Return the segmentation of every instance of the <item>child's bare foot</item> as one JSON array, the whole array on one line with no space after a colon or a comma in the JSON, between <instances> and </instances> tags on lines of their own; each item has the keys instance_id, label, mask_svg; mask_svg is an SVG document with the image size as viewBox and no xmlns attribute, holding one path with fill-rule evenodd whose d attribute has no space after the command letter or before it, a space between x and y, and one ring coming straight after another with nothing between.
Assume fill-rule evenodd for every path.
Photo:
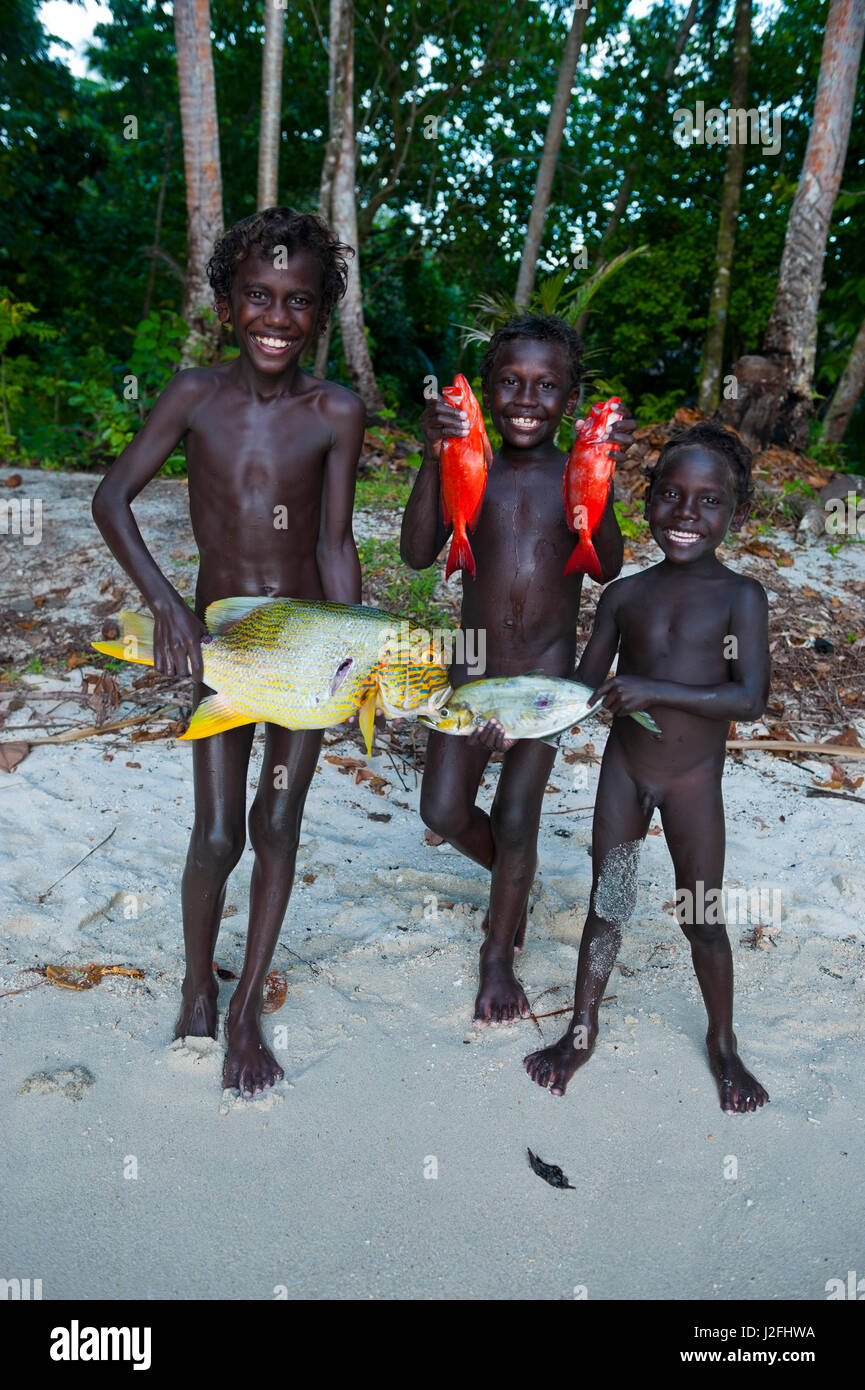
<instances>
[{"instance_id":1,"label":"child's bare foot","mask_svg":"<svg viewBox=\"0 0 865 1390\"><path fill-rule=\"evenodd\" d=\"M736 1038L732 1037L732 1044L723 1046L707 1033L707 1045L711 1069L718 1084L722 1109L727 1113L745 1113L756 1110L769 1102L768 1093L745 1067L736 1050Z\"/></svg>"},{"instance_id":2,"label":"child's bare foot","mask_svg":"<svg viewBox=\"0 0 865 1390\"><path fill-rule=\"evenodd\" d=\"M182 993L181 1007L175 1027L175 1039L186 1036L217 1037L218 1008L217 1007L218 985L215 979L211 981L202 989L196 989L184 978Z\"/></svg>"},{"instance_id":3,"label":"child's bare foot","mask_svg":"<svg viewBox=\"0 0 865 1390\"><path fill-rule=\"evenodd\" d=\"M227 1047L223 1075L223 1089L237 1088L245 1098L249 1098L273 1085L284 1076L284 1072L264 1043L258 1018L245 1016L232 1017L230 1007L225 1024Z\"/></svg>"},{"instance_id":4,"label":"child's bare foot","mask_svg":"<svg viewBox=\"0 0 865 1390\"><path fill-rule=\"evenodd\" d=\"M476 1000L473 1026L479 1029L490 1024L514 1022L519 1017L529 1017L531 1010L524 991L515 977L511 960L495 950L495 945L488 938L480 949L480 983Z\"/></svg>"},{"instance_id":5,"label":"child's bare foot","mask_svg":"<svg viewBox=\"0 0 865 1390\"><path fill-rule=\"evenodd\" d=\"M541 1087L549 1087L550 1095L563 1096L571 1077L591 1056L597 1035L597 1027L592 1030L580 1024L575 1031L566 1033L558 1042L526 1056L523 1064L531 1079Z\"/></svg>"}]
</instances>

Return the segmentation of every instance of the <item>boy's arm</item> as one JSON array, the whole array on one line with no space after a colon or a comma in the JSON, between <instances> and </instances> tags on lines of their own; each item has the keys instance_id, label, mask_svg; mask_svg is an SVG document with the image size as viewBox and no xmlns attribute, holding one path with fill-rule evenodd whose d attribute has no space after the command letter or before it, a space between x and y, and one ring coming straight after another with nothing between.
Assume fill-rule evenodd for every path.
<instances>
[{"instance_id":1,"label":"boy's arm","mask_svg":"<svg viewBox=\"0 0 865 1390\"><path fill-rule=\"evenodd\" d=\"M111 467L97 489L92 502L92 517L111 551L141 593L154 615L154 667L164 675L187 675L189 670L196 681L203 677L200 641L207 629L160 570L144 542L131 509L131 502L154 476L186 434L192 412L202 399L202 377L196 370L175 375L161 394L140 431Z\"/></svg>"},{"instance_id":2,"label":"boy's arm","mask_svg":"<svg viewBox=\"0 0 865 1390\"><path fill-rule=\"evenodd\" d=\"M334 438L325 460L318 541L316 545L316 559L326 600L348 604L360 604L362 596L361 568L352 529L352 518L358 461L363 441L365 414L363 402L357 397L347 393L332 402L330 409Z\"/></svg>"},{"instance_id":3,"label":"boy's arm","mask_svg":"<svg viewBox=\"0 0 865 1390\"><path fill-rule=\"evenodd\" d=\"M622 568L624 548L624 542L614 510L614 490L611 482L606 505L597 528L592 537L592 542L601 568L601 583L606 584L618 576Z\"/></svg>"},{"instance_id":4,"label":"boy's arm","mask_svg":"<svg viewBox=\"0 0 865 1390\"><path fill-rule=\"evenodd\" d=\"M466 437L469 429L467 415L437 395L429 401L420 421L425 441L423 458L403 517L400 541L400 556L411 569L422 570L432 565L441 551L452 528L445 525L441 508L439 467L442 441L444 437Z\"/></svg>"},{"instance_id":5,"label":"boy's arm","mask_svg":"<svg viewBox=\"0 0 865 1390\"><path fill-rule=\"evenodd\" d=\"M576 670L575 679L595 690L599 687L609 672L619 644L619 632L616 618L617 598L616 589L618 585L602 594L597 606L591 635Z\"/></svg>"},{"instance_id":6,"label":"boy's arm","mask_svg":"<svg viewBox=\"0 0 865 1390\"><path fill-rule=\"evenodd\" d=\"M768 610L765 592L757 582L750 581L736 590L731 603L731 632L725 640L730 643L731 679L719 685L696 686L632 676L614 677L595 691L591 703L598 699L614 714L623 715L651 706L667 706L711 719L742 720L758 718L765 708L770 678L770 661L768 649Z\"/></svg>"}]
</instances>

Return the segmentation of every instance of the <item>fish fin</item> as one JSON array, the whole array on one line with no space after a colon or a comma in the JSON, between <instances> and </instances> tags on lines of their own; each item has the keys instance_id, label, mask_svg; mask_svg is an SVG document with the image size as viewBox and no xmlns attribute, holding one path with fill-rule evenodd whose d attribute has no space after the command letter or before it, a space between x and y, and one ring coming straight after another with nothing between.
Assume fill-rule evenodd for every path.
<instances>
[{"instance_id":1,"label":"fish fin","mask_svg":"<svg viewBox=\"0 0 865 1390\"><path fill-rule=\"evenodd\" d=\"M526 672L520 674L525 677L540 676L544 676L547 674L545 672L539 669L533 669L533 670Z\"/></svg>"},{"instance_id":2,"label":"fish fin","mask_svg":"<svg viewBox=\"0 0 865 1390\"><path fill-rule=\"evenodd\" d=\"M463 531L459 535L455 530L447 561L445 577L447 580L455 570L467 570L473 579L476 578L476 567L467 534Z\"/></svg>"},{"instance_id":3,"label":"fish fin","mask_svg":"<svg viewBox=\"0 0 865 1390\"><path fill-rule=\"evenodd\" d=\"M662 731L653 718L644 711L632 712L631 717L643 727L653 733L661 734Z\"/></svg>"},{"instance_id":4,"label":"fish fin","mask_svg":"<svg viewBox=\"0 0 865 1390\"><path fill-rule=\"evenodd\" d=\"M564 575L581 572L587 574L598 583L602 583L602 573L595 549L590 538L581 536L564 570Z\"/></svg>"},{"instance_id":5,"label":"fish fin","mask_svg":"<svg viewBox=\"0 0 865 1390\"><path fill-rule=\"evenodd\" d=\"M484 426L482 424L482 438L485 460L488 469L491 465L493 457L493 452L492 447Z\"/></svg>"},{"instance_id":6,"label":"fish fin","mask_svg":"<svg viewBox=\"0 0 865 1390\"><path fill-rule=\"evenodd\" d=\"M152 666L154 661L153 644L154 621L151 616L124 610L120 616L122 631L121 637L115 640L91 643L94 649L106 655L128 661Z\"/></svg>"},{"instance_id":7,"label":"fish fin","mask_svg":"<svg viewBox=\"0 0 865 1390\"><path fill-rule=\"evenodd\" d=\"M232 626L260 607L285 600L260 596L248 596L246 597L231 597L216 601L208 605L205 614L205 622L209 633L213 636L223 634Z\"/></svg>"},{"instance_id":8,"label":"fish fin","mask_svg":"<svg viewBox=\"0 0 865 1390\"><path fill-rule=\"evenodd\" d=\"M367 759L371 757L372 742L377 700L377 687L373 686L358 709L358 724L366 745Z\"/></svg>"},{"instance_id":9,"label":"fish fin","mask_svg":"<svg viewBox=\"0 0 865 1390\"><path fill-rule=\"evenodd\" d=\"M227 698L217 692L202 701L193 714L187 730L180 737L179 741L197 739L211 736L245 724L256 723L255 718L232 708Z\"/></svg>"},{"instance_id":10,"label":"fish fin","mask_svg":"<svg viewBox=\"0 0 865 1390\"><path fill-rule=\"evenodd\" d=\"M558 739L559 735L555 734L552 734L547 736L542 737L539 741L544 743L551 747L558 748Z\"/></svg>"}]
</instances>

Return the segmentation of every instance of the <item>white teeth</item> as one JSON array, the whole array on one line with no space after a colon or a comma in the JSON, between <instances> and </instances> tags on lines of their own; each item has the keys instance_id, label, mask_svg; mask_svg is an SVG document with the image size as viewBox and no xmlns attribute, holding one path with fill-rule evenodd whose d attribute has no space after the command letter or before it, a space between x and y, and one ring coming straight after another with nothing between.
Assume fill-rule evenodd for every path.
<instances>
[{"instance_id":1,"label":"white teeth","mask_svg":"<svg viewBox=\"0 0 865 1390\"><path fill-rule=\"evenodd\" d=\"M254 339L260 344L268 347L281 348L288 346L288 341L259 335L253 335Z\"/></svg>"},{"instance_id":2,"label":"white teeth","mask_svg":"<svg viewBox=\"0 0 865 1390\"><path fill-rule=\"evenodd\" d=\"M695 533L679 532L669 530L666 534L671 541L678 544L692 544L701 538Z\"/></svg>"},{"instance_id":3,"label":"white teeth","mask_svg":"<svg viewBox=\"0 0 865 1390\"><path fill-rule=\"evenodd\" d=\"M539 423L536 419L525 417L511 417L511 423L518 426L525 426L530 427Z\"/></svg>"}]
</instances>

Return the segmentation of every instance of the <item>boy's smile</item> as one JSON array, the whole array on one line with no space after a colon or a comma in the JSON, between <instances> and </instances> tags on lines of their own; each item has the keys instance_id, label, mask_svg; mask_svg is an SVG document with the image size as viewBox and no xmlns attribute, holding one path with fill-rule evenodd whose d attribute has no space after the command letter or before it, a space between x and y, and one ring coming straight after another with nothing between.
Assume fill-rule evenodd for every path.
<instances>
[{"instance_id":1,"label":"boy's smile","mask_svg":"<svg viewBox=\"0 0 865 1390\"><path fill-rule=\"evenodd\" d=\"M304 249L278 260L275 252L270 255L254 248L238 267L232 287L230 305L221 306L220 317L231 320L242 356L247 357L255 369L271 376L297 362L318 327L322 275L320 263L312 253Z\"/></svg>"},{"instance_id":2,"label":"boy's smile","mask_svg":"<svg viewBox=\"0 0 865 1390\"><path fill-rule=\"evenodd\" d=\"M730 472L725 463L698 446L692 446L666 463L661 477L656 479L646 510L647 519L654 539L668 560L675 564L686 564L701 558L712 558L731 525L739 527L746 510L737 506Z\"/></svg>"},{"instance_id":3,"label":"boy's smile","mask_svg":"<svg viewBox=\"0 0 865 1390\"><path fill-rule=\"evenodd\" d=\"M504 343L498 352L484 396L496 428L502 436L502 452L507 454L510 448L522 451L553 443L563 414L575 405L576 391L572 389L569 357L564 347L557 343L534 339L516 339Z\"/></svg>"}]
</instances>

